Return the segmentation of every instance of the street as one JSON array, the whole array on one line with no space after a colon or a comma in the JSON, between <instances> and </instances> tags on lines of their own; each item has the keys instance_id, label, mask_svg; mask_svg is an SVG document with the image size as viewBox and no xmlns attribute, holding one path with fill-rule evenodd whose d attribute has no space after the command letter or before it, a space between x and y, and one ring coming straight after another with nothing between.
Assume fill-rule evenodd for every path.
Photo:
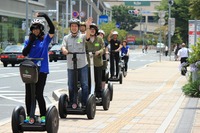
<instances>
[{"instance_id":1,"label":"street","mask_svg":"<svg viewBox=\"0 0 200 133\"><path fill-rule=\"evenodd\" d=\"M24 84L20 77L18 64L14 67L9 66L5 68L1 63L0 65L0 111L1 109L0 118L0 123L6 120L10 120L13 108L19 105L23 105L24 107L24 93L25 95L24 88ZM65 61L61 60L57 62L50 62L50 73L48 76L44 94L47 105L51 103L53 100L52 96L52 92L57 89L64 88L66 88L67 84L67 71L66 69L67 65ZM131 50L130 54L129 63L129 69L133 70L144 66L147 64L158 61L159 59L159 54L154 51L156 50L151 50L146 54L142 53L140 49L135 49L137 50ZM167 57L163 57L164 60L168 59Z\"/></svg>"}]
</instances>

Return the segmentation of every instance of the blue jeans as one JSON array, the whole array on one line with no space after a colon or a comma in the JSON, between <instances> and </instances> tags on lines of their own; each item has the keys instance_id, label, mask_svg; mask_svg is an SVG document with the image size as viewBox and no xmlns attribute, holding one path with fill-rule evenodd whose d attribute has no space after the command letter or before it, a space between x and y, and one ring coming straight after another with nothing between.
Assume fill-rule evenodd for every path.
<instances>
[{"instance_id":1,"label":"blue jeans","mask_svg":"<svg viewBox=\"0 0 200 133\"><path fill-rule=\"evenodd\" d=\"M86 67L80 68L78 70L78 78L80 81L81 86L82 90L82 101L81 101L83 105L86 105L87 100L88 96L88 65L84 66ZM74 70L72 69L68 69L68 80L69 94L70 102L72 103L77 96L77 94L74 94L75 85L74 84Z\"/></svg>"}]
</instances>

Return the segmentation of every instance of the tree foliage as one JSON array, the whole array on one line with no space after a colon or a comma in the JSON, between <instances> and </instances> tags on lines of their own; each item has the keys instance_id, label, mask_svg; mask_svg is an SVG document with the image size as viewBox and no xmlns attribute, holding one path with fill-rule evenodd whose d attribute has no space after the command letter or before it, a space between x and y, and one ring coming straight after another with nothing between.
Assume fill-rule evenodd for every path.
<instances>
[{"instance_id":1,"label":"tree foliage","mask_svg":"<svg viewBox=\"0 0 200 133\"><path fill-rule=\"evenodd\" d=\"M125 39L126 35L127 35L127 31L118 29L119 28L116 28L115 22L110 22L108 23L102 23L99 28L103 30L104 30L105 34L105 35L104 39L107 40L107 38L111 31L114 30L118 32L118 39L121 40Z\"/></svg>"},{"instance_id":2,"label":"tree foliage","mask_svg":"<svg viewBox=\"0 0 200 133\"><path fill-rule=\"evenodd\" d=\"M113 18L116 22L117 23L120 25L120 29L123 29L127 31L131 31L133 28L137 26L137 24L135 22L139 21L139 18L136 16L132 14L128 14L128 10L134 10L134 8L129 6L121 5L117 6L113 6L112 9L112 20Z\"/></svg>"},{"instance_id":3,"label":"tree foliage","mask_svg":"<svg viewBox=\"0 0 200 133\"><path fill-rule=\"evenodd\" d=\"M200 19L200 10L199 6L200 4L200 0L190 0L190 6L189 11L193 19L196 19L194 18L199 19Z\"/></svg>"},{"instance_id":4,"label":"tree foliage","mask_svg":"<svg viewBox=\"0 0 200 133\"><path fill-rule=\"evenodd\" d=\"M191 16L189 10L190 0L174 0L174 4L171 7L171 18L175 18L175 29L174 36L172 36L172 42L175 43L180 43L184 42L187 43L188 41L188 20L190 20ZM169 17L168 10L168 1L164 0L162 0L160 6L156 6L157 10L162 10L167 11L165 17L167 23L168 21L168 15Z\"/></svg>"}]
</instances>

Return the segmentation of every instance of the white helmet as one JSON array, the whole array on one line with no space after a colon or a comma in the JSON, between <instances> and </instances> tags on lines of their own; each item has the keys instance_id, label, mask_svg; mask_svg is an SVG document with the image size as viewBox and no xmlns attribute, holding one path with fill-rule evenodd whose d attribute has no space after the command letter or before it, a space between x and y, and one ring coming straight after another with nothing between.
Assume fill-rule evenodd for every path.
<instances>
[{"instance_id":1,"label":"white helmet","mask_svg":"<svg viewBox=\"0 0 200 133\"><path fill-rule=\"evenodd\" d=\"M113 36L114 34L118 35L118 33L119 32L115 31L113 32Z\"/></svg>"},{"instance_id":2,"label":"white helmet","mask_svg":"<svg viewBox=\"0 0 200 133\"><path fill-rule=\"evenodd\" d=\"M105 35L105 32L104 31L100 29L98 32L99 33L103 33L101 34Z\"/></svg>"},{"instance_id":3,"label":"white helmet","mask_svg":"<svg viewBox=\"0 0 200 133\"><path fill-rule=\"evenodd\" d=\"M44 21L40 19L35 19L30 23L33 24L42 24L44 27Z\"/></svg>"},{"instance_id":4,"label":"white helmet","mask_svg":"<svg viewBox=\"0 0 200 133\"><path fill-rule=\"evenodd\" d=\"M34 19L31 23L30 31L31 31L36 28L40 29L42 32L44 29L44 24L43 20L39 19Z\"/></svg>"}]
</instances>

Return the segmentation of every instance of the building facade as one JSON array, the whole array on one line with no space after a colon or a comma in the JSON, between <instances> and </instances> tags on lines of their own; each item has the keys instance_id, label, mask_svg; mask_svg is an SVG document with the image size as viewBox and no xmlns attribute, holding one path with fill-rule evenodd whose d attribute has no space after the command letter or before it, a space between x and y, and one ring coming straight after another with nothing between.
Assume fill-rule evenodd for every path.
<instances>
[{"instance_id":1,"label":"building facade","mask_svg":"<svg viewBox=\"0 0 200 133\"><path fill-rule=\"evenodd\" d=\"M68 27L68 20L73 17L76 17L81 20L85 22L86 18L91 16L94 18L94 22L98 24L100 14L101 15L107 13L109 9L104 5L103 0L91 1L93 0L28 0L28 10L25 9L27 9L26 4L27 0L4 0L6 1L1 0L0 3L0 41L1 47L2 49L2 45L6 45L11 43L14 44L22 43L24 42L24 38L26 34L26 11L28 11L28 24L27 28L29 28L31 19L33 19L33 14L38 11L46 12L50 17L53 20L58 21L59 25L62 25L64 29L65 28ZM61 24L61 20L63 22L64 20L64 25ZM77 12L78 14L75 13Z\"/></svg>"}]
</instances>

